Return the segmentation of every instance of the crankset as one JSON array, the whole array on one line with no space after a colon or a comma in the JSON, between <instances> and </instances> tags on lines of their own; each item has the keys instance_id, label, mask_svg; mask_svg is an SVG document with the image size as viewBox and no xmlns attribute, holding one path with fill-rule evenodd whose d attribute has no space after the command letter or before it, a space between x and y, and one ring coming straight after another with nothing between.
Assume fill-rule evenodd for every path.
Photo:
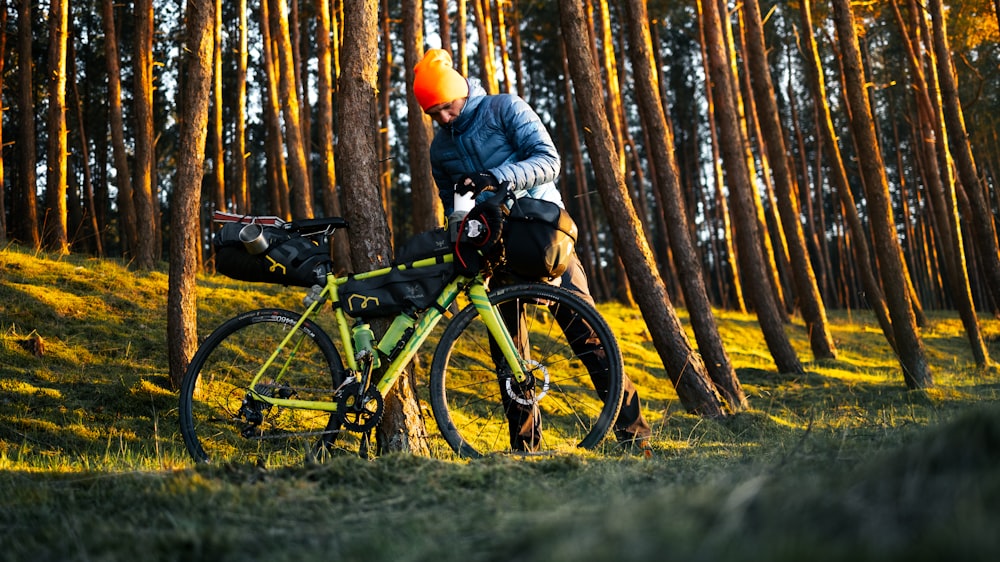
<instances>
[{"instance_id":1,"label":"crankset","mask_svg":"<svg viewBox=\"0 0 1000 562\"><path fill-rule=\"evenodd\" d=\"M362 391L360 383L354 382L343 386L341 395L338 399L338 413L341 418L344 429L356 432L367 432L374 428L380 421L384 411L384 400L381 394L375 389L370 389Z\"/></svg>"}]
</instances>

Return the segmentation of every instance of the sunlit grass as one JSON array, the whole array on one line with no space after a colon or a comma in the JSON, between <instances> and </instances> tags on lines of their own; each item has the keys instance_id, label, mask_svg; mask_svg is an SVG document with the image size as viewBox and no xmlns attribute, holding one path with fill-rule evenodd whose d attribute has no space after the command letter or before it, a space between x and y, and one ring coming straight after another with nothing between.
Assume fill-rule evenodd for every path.
<instances>
[{"instance_id":1,"label":"sunlit grass","mask_svg":"<svg viewBox=\"0 0 1000 562\"><path fill-rule=\"evenodd\" d=\"M0 469L0 558L17 560L128 559L420 560L749 559L757 560L958 558L981 559L995 551L1000 495L1000 379L996 369L975 366L958 316L932 311L922 332L936 387L908 392L900 368L872 316L865 311L829 311L830 323L838 353L837 360L813 361L803 323L796 317L786 329L806 369L802 376L776 372L754 315L717 311L722 339L750 402L748 411L717 421L687 414L670 383L639 311L611 303L600 307L620 340L627 372L642 393L645 414L653 426L656 455L651 461L622 453L611 438L596 449L536 458L495 456L475 461L456 459L437 432L428 404L422 402L431 457L391 454L372 462L358 458L356 435L338 440L341 450L326 462L270 471L252 465L192 466L177 429L177 395L168 382L166 343L166 270L138 274L119 261L28 253L14 247L0 250ZM246 284L207 274L198 279L200 336L236 313L259 307L301 308L302 290ZM1000 322L983 314L982 330L994 360L1000 357ZM425 381L431 355L423 353L416 364L417 381ZM44 352L37 357L21 344L40 337ZM684 310L678 312L694 343Z\"/></svg>"}]
</instances>

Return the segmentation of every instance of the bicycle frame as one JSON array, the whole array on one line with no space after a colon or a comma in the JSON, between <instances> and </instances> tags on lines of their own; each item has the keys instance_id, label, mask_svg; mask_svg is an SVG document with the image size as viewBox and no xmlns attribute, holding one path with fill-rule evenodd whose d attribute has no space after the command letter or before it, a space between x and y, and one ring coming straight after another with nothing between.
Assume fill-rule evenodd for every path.
<instances>
[{"instance_id":1,"label":"bicycle frame","mask_svg":"<svg viewBox=\"0 0 1000 562\"><path fill-rule=\"evenodd\" d=\"M374 387L384 396L393 386L407 365L425 342L443 315L443 311L453 304L459 294L464 291L482 319L501 350L516 381L521 382L527 380L520 356L507 328L498 312L490 302L485 283L481 275L471 278L459 276L445 287L436 300L436 304L420 315L413 327L413 334L400 351L384 370L381 378ZM315 314L328 299L334 303L336 323L347 367L350 373L355 374L359 372L356 349L349 324L350 318L339 305L339 288L349 277L336 277L330 272L323 288L258 372L250 383L248 391L255 400L286 408L337 412L337 402L333 400L306 400L268 396L257 392L257 385L270 369L280 352L288 346L293 336L304 323ZM355 275L361 279L387 274L393 267L389 267ZM413 262L412 267L425 267L438 263L434 257ZM380 353L376 348L378 342L373 342L372 353ZM452 261L453 255L446 255L445 262ZM279 371L276 382L285 370L283 366Z\"/></svg>"}]
</instances>

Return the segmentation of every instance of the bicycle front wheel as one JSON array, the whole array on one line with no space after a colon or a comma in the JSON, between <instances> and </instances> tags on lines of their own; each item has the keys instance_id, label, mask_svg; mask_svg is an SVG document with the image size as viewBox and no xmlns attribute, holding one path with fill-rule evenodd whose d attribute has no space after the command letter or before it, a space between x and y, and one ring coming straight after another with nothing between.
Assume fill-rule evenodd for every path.
<instances>
[{"instance_id":1,"label":"bicycle front wheel","mask_svg":"<svg viewBox=\"0 0 1000 562\"><path fill-rule=\"evenodd\" d=\"M301 314L279 309L263 309L245 313L231 319L216 329L200 347L189 366L182 383L179 408L181 432L188 451L195 461L249 463L267 466L299 465L305 460L329 449L340 427L338 415L322 411L276 407L255 399L249 392L250 383L300 319ZM326 333L311 320L306 320L291 336L257 384L258 394L274 397L332 401L334 391L344 380L344 368L339 353Z\"/></svg>"},{"instance_id":2,"label":"bicycle front wheel","mask_svg":"<svg viewBox=\"0 0 1000 562\"><path fill-rule=\"evenodd\" d=\"M601 442L618 415L623 393L623 365L617 341L606 322L591 305L570 291L549 285L532 283L509 286L490 293L490 299L500 312L520 352L529 380L525 385L514 381L485 325L472 304L463 309L445 329L431 365L430 386L432 409L440 432L455 452L467 458L502 452L549 453L580 447L593 448Z\"/></svg>"}]
</instances>

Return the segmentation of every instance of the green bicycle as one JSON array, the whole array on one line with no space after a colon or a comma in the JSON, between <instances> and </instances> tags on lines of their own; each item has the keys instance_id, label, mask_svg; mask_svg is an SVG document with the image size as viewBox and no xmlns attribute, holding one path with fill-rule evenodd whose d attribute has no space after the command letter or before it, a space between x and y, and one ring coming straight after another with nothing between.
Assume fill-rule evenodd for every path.
<instances>
[{"instance_id":1,"label":"green bicycle","mask_svg":"<svg viewBox=\"0 0 1000 562\"><path fill-rule=\"evenodd\" d=\"M518 283L491 290L482 272L468 277L454 272L452 247L445 251L369 272L339 277L321 267L302 313L272 308L245 312L219 325L196 351L183 380L179 403L180 427L188 453L197 461L251 463L273 466L297 464L329 454L342 431L359 433L364 447L383 414L384 398L443 318L448 319L434 352L429 374L429 401L438 431L458 456L471 457L500 453L535 454L598 446L614 422L622 402L622 360L617 341L604 319L590 304L566 289L543 283ZM288 239L326 241L335 229L348 226L342 218L328 218L275 224L269 228ZM387 282L395 280L417 299L403 297L401 306L384 308L376 317L366 312L373 299L384 301ZM320 325L320 313L331 306L338 345ZM369 322L377 317L392 320L383 338L375 338ZM239 217L239 225L266 223L267 217ZM271 269L289 263L270 256ZM431 278L434 284L413 284Z\"/></svg>"}]
</instances>

